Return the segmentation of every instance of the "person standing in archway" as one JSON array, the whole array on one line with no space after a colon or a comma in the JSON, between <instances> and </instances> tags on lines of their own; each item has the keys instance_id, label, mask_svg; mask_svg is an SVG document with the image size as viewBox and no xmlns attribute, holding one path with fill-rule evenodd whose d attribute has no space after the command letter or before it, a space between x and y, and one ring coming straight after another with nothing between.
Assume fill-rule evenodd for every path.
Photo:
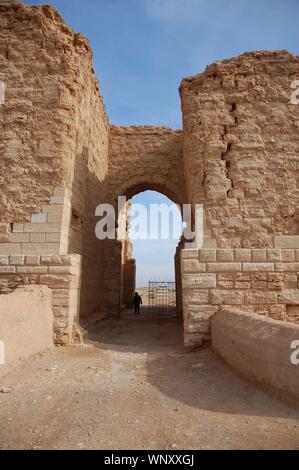
<instances>
[{"instance_id":1,"label":"person standing in archway","mask_svg":"<svg viewBox=\"0 0 299 470\"><path fill-rule=\"evenodd\" d=\"M136 291L133 299L134 313L136 314L140 314L140 306L142 303L142 298Z\"/></svg>"}]
</instances>

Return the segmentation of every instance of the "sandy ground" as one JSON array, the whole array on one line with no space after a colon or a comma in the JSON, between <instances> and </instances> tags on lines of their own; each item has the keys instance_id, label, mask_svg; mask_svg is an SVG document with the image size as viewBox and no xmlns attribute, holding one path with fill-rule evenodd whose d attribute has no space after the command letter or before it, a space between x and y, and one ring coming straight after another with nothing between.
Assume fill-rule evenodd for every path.
<instances>
[{"instance_id":1,"label":"sandy ground","mask_svg":"<svg viewBox=\"0 0 299 470\"><path fill-rule=\"evenodd\" d=\"M255 386L242 380L207 348L187 353L182 348L182 326L177 319L163 320L125 315L120 319L106 320L89 331L89 343L82 346L59 348L35 357L0 380L0 386L11 387L10 393L0 393L0 449L251 449L299 449L299 410L284 404Z\"/></svg>"}]
</instances>

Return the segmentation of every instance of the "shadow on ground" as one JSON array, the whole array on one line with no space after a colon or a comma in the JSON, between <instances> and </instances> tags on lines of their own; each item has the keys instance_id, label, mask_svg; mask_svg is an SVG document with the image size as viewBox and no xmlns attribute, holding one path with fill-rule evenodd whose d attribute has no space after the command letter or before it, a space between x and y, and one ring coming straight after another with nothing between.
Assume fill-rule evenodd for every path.
<instances>
[{"instance_id":1,"label":"shadow on ground","mask_svg":"<svg viewBox=\"0 0 299 470\"><path fill-rule=\"evenodd\" d=\"M205 347L192 352L185 351L183 347L183 325L181 320L175 319L168 319L150 318L146 314L138 316L126 312L119 318L107 319L90 329L86 341L100 348L126 353L147 354L147 360L146 366L148 382L166 396L198 409L233 414L253 416L267 416L299 419L299 412L281 402L254 384L243 380L236 374L219 358L213 353L209 347Z\"/></svg>"}]
</instances>

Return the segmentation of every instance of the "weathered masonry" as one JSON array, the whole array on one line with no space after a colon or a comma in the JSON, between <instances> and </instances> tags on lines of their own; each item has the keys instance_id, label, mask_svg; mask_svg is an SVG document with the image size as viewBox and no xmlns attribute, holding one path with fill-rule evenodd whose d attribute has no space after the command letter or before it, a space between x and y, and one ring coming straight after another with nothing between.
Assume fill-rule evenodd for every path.
<instances>
[{"instance_id":1,"label":"weathered masonry","mask_svg":"<svg viewBox=\"0 0 299 470\"><path fill-rule=\"evenodd\" d=\"M52 290L55 319L55 337L57 344L72 342L79 317L118 315L123 305L128 302L127 293L134 289L135 266L129 241L98 240L95 236L95 208L102 202L116 204L118 195L126 195L128 199L138 192L148 189L158 190L181 206L185 203L203 203L205 216L204 247L200 250L187 250L181 241L176 254L177 292L182 301L186 344L195 346L210 337L210 318L230 306L287 321L299 322L299 188L299 106L290 102L292 81L299 78L299 59L286 51L270 52L252 52L208 66L203 73L183 80L180 89L183 119L183 131L163 127L141 126L123 127L110 125L92 66L92 53L85 37L69 28L55 9L49 6L26 6L15 0L0 0L0 80L5 84L5 101L0 106L0 291L5 294L21 285L32 284L48 285Z\"/></svg>"}]
</instances>

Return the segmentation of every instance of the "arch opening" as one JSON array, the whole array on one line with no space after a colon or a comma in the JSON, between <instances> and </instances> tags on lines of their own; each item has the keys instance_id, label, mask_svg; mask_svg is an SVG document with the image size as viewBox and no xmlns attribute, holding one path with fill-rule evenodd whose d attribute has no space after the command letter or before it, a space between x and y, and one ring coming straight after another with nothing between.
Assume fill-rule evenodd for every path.
<instances>
[{"instance_id":1,"label":"arch opening","mask_svg":"<svg viewBox=\"0 0 299 470\"><path fill-rule=\"evenodd\" d=\"M181 317L182 313L180 265L180 251L182 244L182 218L179 204L168 196L170 192L161 191L161 187L156 187L149 189L144 189L144 185L139 185L129 189L126 193L127 201L127 237L123 243L121 259L122 263L121 289L122 303L122 310L132 308L132 302L135 290L142 297L142 313L154 316L172 316Z\"/></svg>"}]
</instances>

